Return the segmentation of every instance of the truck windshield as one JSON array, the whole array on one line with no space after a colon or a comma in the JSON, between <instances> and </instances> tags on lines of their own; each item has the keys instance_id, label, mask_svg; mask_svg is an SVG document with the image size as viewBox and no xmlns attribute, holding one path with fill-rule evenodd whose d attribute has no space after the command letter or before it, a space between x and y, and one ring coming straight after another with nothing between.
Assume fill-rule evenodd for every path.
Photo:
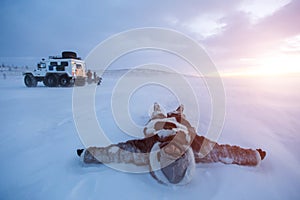
<instances>
[{"instance_id":1,"label":"truck windshield","mask_svg":"<svg viewBox=\"0 0 300 200\"><path fill-rule=\"evenodd\" d=\"M46 64L44 63L38 63L38 68L46 68Z\"/></svg>"},{"instance_id":2,"label":"truck windshield","mask_svg":"<svg viewBox=\"0 0 300 200\"><path fill-rule=\"evenodd\" d=\"M84 74L83 69L81 64L76 64L76 68L75 72L76 76L84 76Z\"/></svg>"},{"instance_id":3,"label":"truck windshield","mask_svg":"<svg viewBox=\"0 0 300 200\"><path fill-rule=\"evenodd\" d=\"M76 64L76 69L82 69L82 65L80 64Z\"/></svg>"}]
</instances>

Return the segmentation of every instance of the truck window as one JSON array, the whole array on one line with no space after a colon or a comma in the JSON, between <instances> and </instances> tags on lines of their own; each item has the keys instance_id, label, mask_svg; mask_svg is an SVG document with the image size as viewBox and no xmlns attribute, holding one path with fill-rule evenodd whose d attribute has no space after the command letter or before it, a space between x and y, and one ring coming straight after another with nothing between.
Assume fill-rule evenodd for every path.
<instances>
[{"instance_id":1,"label":"truck window","mask_svg":"<svg viewBox=\"0 0 300 200\"><path fill-rule=\"evenodd\" d=\"M40 68L46 68L46 64L44 63L38 63L37 67Z\"/></svg>"},{"instance_id":2,"label":"truck window","mask_svg":"<svg viewBox=\"0 0 300 200\"><path fill-rule=\"evenodd\" d=\"M61 66L68 66L68 62L64 61L62 63L61 61Z\"/></svg>"},{"instance_id":3,"label":"truck window","mask_svg":"<svg viewBox=\"0 0 300 200\"><path fill-rule=\"evenodd\" d=\"M82 65L80 64L76 64L76 68L78 69L82 69Z\"/></svg>"},{"instance_id":4,"label":"truck window","mask_svg":"<svg viewBox=\"0 0 300 200\"><path fill-rule=\"evenodd\" d=\"M82 65L80 64L76 64L76 68L75 72L76 76L84 76L83 69L82 70Z\"/></svg>"},{"instance_id":5,"label":"truck window","mask_svg":"<svg viewBox=\"0 0 300 200\"><path fill-rule=\"evenodd\" d=\"M59 64L56 62L50 62L50 66L57 66Z\"/></svg>"}]
</instances>

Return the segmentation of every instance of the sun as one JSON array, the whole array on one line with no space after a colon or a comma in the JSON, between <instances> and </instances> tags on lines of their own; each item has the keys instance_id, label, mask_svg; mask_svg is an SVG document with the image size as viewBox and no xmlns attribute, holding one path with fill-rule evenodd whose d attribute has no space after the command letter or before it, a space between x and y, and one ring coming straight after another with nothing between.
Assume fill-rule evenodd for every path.
<instances>
[{"instance_id":1,"label":"sun","mask_svg":"<svg viewBox=\"0 0 300 200\"><path fill-rule=\"evenodd\" d=\"M240 59L239 66L243 67L233 69L229 71L224 71L220 75L225 77L228 76L278 76L296 74L300 74L300 54L292 54L278 53L276 54L270 54L262 56L257 57L247 58Z\"/></svg>"},{"instance_id":2,"label":"sun","mask_svg":"<svg viewBox=\"0 0 300 200\"><path fill-rule=\"evenodd\" d=\"M277 75L292 74L296 73L300 73L300 55L286 54L276 54L271 56L260 58L257 59L257 67L253 69L252 73L258 75L270 75L268 76Z\"/></svg>"}]
</instances>

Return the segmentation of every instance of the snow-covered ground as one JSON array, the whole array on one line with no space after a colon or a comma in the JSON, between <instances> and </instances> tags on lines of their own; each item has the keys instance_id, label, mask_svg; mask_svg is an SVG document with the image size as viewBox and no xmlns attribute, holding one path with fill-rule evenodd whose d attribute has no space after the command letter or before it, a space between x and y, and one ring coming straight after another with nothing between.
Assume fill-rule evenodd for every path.
<instances>
[{"instance_id":1,"label":"snow-covered ground","mask_svg":"<svg viewBox=\"0 0 300 200\"><path fill-rule=\"evenodd\" d=\"M267 156L258 167L245 167L233 165L213 164L197 164L196 174L191 183L185 186L177 187L168 187L158 184L148 173L136 174L120 172L103 165L95 166L86 166L77 158L76 149L83 147L78 135L73 119L72 106L72 88L47 88L40 85L36 88L26 88L23 83L22 76L7 77L5 81L0 76L0 108L1 112L0 123L0 155L1 159L0 170L1 175L0 188L0 199L296 199L300 199L300 144L300 92L300 76L264 78L223 78L226 94L226 119L223 131L218 142L233 144L248 148L261 148L267 151ZM176 97L169 91L158 86L154 85L144 87L136 91L130 100L130 110L134 121L141 125L147 122L149 107L155 101L159 102L168 111L176 108L178 104ZM101 91L96 93L96 112L100 123L110 140L114 142L124 141L133 137L123 133L115 124L111 110L111 93L117 78L112 74L104 75ZM188 77L196 92L200 107L201 115L198 130L200 134L206 131L209 123L210 109L207 105L210 101L207 91L203 84L194 77ZM156 76L165 76L163 73Z\"/></svg>"}]
</instances>

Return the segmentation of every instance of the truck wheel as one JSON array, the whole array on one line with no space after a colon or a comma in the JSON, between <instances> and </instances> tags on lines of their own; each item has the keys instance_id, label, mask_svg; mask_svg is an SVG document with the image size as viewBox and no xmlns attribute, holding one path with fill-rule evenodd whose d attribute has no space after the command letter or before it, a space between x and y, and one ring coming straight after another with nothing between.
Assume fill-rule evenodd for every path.
<instances>
[{"instance_id":1,"label":"truck wheel","mask_svg":"<svg viewBox=\"0 0 300 200\"><path fill-rule=\"evenodd\" d=\"M62 75L59 80L59 85L63 87L68 87L70 84L70 78L66 75Z\"/></svg>"},{"instance_id":2,"label":"truck wheel","mask_svg":"<svg viewBox=\"0 0 300 200\"><path fill-rule=\"evenodd\" d=\"M35 77L31 74L26 74L24 78L24 82L27 87L36 87L37 85L37 81Z\"/></svg>"},{"instance_id":3,"label":"truck wheel","mask_svg":"<svg viewBox=\"0 0 300 200\"><path fill-rule=\"evenodd\" d=\"M69 83L69 87L73 87L75 82L74 79L70 79Z\"/></svg>"},{"instance_id":4,"label":"truck wheel","mask_svg":"<svg viewBox=\"0 0 300 200\"><path fill-rule=\"evenodd\" d=\"M56 76L52 74L50 74L46 76L44 80L44 84L49 87L57 87L58 85L58 80Z\"/></svg>"},{"instance_id":5,"label":"truck wheel","mask_svg":"<svg viewBox=\"0 0 300 200\"><path fill-rule=\"evenodd\" d=\"M49 87L49 85L48 85L46 77L43 79L43 84L47 87Z\"/></svg>"}]
</instances>

